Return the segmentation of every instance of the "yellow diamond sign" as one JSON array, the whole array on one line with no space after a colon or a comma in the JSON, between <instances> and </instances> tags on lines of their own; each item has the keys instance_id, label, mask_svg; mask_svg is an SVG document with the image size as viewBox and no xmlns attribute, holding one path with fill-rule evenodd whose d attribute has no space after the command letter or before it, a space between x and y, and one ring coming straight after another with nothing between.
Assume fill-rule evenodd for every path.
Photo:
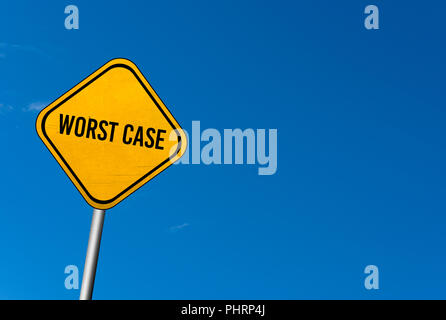
<instances>
[{"instance_id":1,"label":"yellow diamond sign","mask_svg":"<svg viewBox=\"0 0 446 320\"><path fill-rule=\"evenodd\" d=\"M108 209L114 206L180 158L186 149L187 141L185 134L175 119L136 66L131 61L124 59L114 59L103 66L40 112L36 124L38 135L88 203L96 209Z\"/></svg>"}]
</instances>

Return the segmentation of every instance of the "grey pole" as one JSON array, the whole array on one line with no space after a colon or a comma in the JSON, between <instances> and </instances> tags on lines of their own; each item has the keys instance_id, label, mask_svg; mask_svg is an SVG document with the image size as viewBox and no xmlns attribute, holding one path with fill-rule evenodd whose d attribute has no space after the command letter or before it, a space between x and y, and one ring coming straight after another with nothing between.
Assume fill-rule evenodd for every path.
<instances>
[{"instance_id":1,"label":"grey pole","mask_svg":"<svg viewBox=\"0 0 446 320\"><path fill-rule=\"evenodd\" d=\"M100 246L102 232L105 215L105 210L94 209L93 214L89 238L87 251L84 269L83 274L83 278L81 287L80 300L91 300L93 291L95 277Z\"/></svg>"}]
</instances>

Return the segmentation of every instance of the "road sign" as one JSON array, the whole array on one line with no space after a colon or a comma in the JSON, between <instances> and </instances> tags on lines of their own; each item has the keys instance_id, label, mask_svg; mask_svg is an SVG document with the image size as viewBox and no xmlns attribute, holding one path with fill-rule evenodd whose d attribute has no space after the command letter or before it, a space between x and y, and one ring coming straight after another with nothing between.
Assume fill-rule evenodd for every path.
<instances>
[{"instance_id":1,"label":"road sign","mask_svg":"<svg viewBox=\"0 0 446 320\"><path fill-rule=\"evenodd\" d=\"M187 142L185 133L137 67L131 61L124 59L113 59L41 111L37 118L36 127L39 136L85 199L92 207L105 210L114 206L179 159L186 149Z\"/></svg>"}]
</instances>

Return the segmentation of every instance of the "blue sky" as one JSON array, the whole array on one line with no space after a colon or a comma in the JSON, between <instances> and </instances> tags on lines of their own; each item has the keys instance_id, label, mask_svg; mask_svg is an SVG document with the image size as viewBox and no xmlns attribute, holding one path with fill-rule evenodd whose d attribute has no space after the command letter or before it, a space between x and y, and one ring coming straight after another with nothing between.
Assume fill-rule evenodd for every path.
<instances>
[{"instance_id":1,"label":"blue sky","mask_svg":"<svg viewBox=\"0 0 446 320\"><path fill-rule=\"evenodd\" d=\"M190 132L191 121L200 120L202 128L276 128L278 132L278 171L272 176L259 176L255 165L174 165L107 213L94 294L95 299L340 299L445 298L445 212L445 85L444 4L434 0L410 5L405 1L129 1L75 1L71 2L49 1L17 1L0 4L0 141L2 145L0 197L0 299L77 299L80 291L64 289L66 265L83 267L92 211L51 156L35 133L35 120L39 109L51 102L112 58L125 57L135 62L182 126ZM380 268L380 290L369 291L364 288L364 267L372 263ZM380 8L380 30L365 30L363 9L370 3ZM76 4L80 12L80 30L66 30L64 9L67 4Z\"/></svg>"}]
</instances>

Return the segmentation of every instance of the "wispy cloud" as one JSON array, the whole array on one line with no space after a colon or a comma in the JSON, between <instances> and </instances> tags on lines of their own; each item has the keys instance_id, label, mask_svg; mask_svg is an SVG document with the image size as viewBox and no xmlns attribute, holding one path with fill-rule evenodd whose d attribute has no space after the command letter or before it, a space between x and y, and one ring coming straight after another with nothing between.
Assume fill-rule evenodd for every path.
<instances>
[{"instance_id":1,"label":"wispy cloud","mask_svg":"<svg viewBox=\"0 0 446 320\"><path fill-rule=\"evenodd\" d=\"M172 232L176 232L185 228L189 226L190 224L188 223L184 223L182 224L170 227L169 230Z\"/></svg>"},{"instance_id":2,"label":"wispy cloud","mask_svg":"<svg viewBox=\"0 0 446 320\"><path fill-rule=\"evenodd\" d=\"M0 48L2 51L0 54L0 58L6 58L6 53L5 55L4 51L19 51L27 53L39 55L43 57L49 58L49 55L40 49L34 46L30 45L14 44L2 42L0 42Z\"/></svg>"},{"instance_id":3,"label":"wispy cloud","mask_svg":"<svg viewBox=\"0 0 446 320\"><path fill-rule=\"evenodd\" d=\"M34 102L32 103L31 103L22 110L24 111L35 112L39 112L41 110L46 106L47 106L47 103L41 102Z\"/></svg>"},{"instance_id":4,"label":"wispy cloud","mask_svg":"<svg viewBox=\"0 0 446 320\"><path fill-rule=\"evenodd\" d=\"M3 115L8 113L14 108L10 105L8 105L0 103L0 115Z\"/></svg>"},{"instance_id":5,"label":"wispy cloud","mask_svg":"<svg viewBox=\"0 0 446 320\"><path fill-rule=\"evenodd\" d=\"M1 103L0 104L0 112L3 111L8 111L13 109L14 108L10 105L8 105Z\"/></svg>"}]
</instances>

